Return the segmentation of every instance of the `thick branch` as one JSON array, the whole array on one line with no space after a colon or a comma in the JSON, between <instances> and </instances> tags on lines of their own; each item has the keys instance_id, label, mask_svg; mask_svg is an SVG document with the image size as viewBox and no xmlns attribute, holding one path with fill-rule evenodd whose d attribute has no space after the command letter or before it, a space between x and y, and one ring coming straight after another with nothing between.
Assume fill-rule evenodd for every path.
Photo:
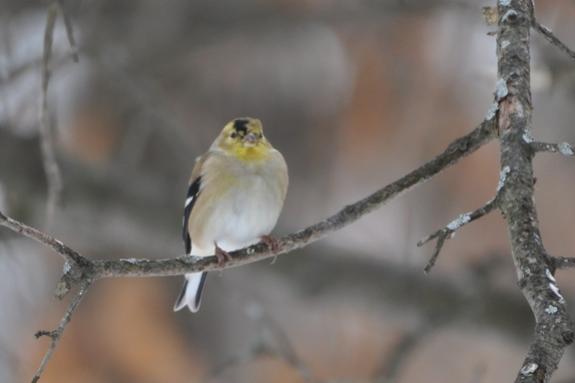
<instances>
[{"instance_id":1,"label":"thick branch","mask_svg":"<svg viewBox=\"0 0 575 383\"><path fill-rule=\"evenodd\" d=\"M507 222L513 258L517 272L521 290L532 310L536 319L535 336L515 382L548 382L562 357L566 346L573 341L573 333L565 302L549 269L549 258L542 243L534 199L534 179L532 163L533 151L529 141L532 122L531 116L532 108L530 86L530 30L533 12L531 0L500 0L498 4L499 26L497 38L498 82L505 88L504 95L499 101L498 127L501 137L501 169L507 173L504 187L501 194L500 209Z\"/></svg>"}]
</instances>

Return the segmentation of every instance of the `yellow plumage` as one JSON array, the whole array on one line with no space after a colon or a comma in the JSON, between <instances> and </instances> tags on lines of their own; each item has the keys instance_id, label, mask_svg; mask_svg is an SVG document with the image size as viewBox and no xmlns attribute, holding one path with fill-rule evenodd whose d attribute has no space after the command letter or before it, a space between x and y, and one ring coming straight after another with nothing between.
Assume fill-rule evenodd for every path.
<instances>
[{"instance_id":1,"label":"yellow plumage","mask_svg":"<svg viewBox=\"0 0 575 383\"><path fill-rule=\"evenodd\" d=\"M225 126L206 154L198 158L193 170L185 206L183 234L187 252L192 255L201 256L216 255L223 258L230 251L236 250L258 242L263 238L269 240L267 236L274 227L282 207L288 184L287 166L281 153L275 149L264 136L261 122L253 118L240 118L231 121ZM187 282L174 307L176 311L187 305L193 313L199 309L200 298L205 279L205 272L186 275Z\"/></svg>"}]
</instances>

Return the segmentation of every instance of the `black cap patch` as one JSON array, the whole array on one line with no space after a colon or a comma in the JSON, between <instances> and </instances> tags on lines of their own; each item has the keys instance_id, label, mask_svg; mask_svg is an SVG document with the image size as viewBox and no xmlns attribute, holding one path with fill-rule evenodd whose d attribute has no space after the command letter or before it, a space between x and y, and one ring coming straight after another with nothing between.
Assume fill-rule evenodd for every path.
<instances>
[{"instance_id":1,"label":"black cap patch","mask_svg":"<svg viewBox=\"0 0 575 383\"><path fill-rule=\"evenodd\" d=\"M249 120L243 119L236 119L234 122L234 128L236 132L240 134L240 136L243 136L247 134L247 125L249 122Z\"/></svg>"}]
</instances>

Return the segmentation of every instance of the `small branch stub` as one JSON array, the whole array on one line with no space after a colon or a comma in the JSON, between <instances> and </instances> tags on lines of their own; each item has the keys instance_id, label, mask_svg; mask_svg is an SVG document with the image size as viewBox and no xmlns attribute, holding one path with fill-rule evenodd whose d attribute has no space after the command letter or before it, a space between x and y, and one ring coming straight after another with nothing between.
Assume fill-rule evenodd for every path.
<instances>
[{"instance_id":1,"label":"small branch stub","mask_svg":"<svg viewBox=\"0 0 575 383\"><path fill-rule=\"evenodd\" d=\"M575 148L570 144L566 142L557 143L531 142L530 144L533 151L537 153L539 152L543 152L558 153L568 157L575 156Z\"/></svg>"},{"instance_id":2,"label":"small branch stub","mask_svg":"<svg viewBox=\"0 0 575 383\"><path fill-rule=\"evenodd\" d=\"M557 269L575 268L575 258L567 257L552 257L552 260L554 268Z\"/></svg>"}]
</instances>

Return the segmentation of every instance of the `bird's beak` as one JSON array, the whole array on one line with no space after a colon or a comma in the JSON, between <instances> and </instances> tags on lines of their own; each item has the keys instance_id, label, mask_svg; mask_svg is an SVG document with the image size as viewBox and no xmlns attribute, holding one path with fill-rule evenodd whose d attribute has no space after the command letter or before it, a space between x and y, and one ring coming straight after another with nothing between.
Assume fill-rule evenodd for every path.
<instances>
[{"instance_id":1,"label":"bird's beak","mask_svg":"<svg viewBox=\"0 0 575 383\"><path fill-rule=\"evenodd\" d=\"M254 144L257 142L258 138L256 134L252 132L249 132L244 138L244 142L250 144Z\"/></svg>"}]
</instances>

